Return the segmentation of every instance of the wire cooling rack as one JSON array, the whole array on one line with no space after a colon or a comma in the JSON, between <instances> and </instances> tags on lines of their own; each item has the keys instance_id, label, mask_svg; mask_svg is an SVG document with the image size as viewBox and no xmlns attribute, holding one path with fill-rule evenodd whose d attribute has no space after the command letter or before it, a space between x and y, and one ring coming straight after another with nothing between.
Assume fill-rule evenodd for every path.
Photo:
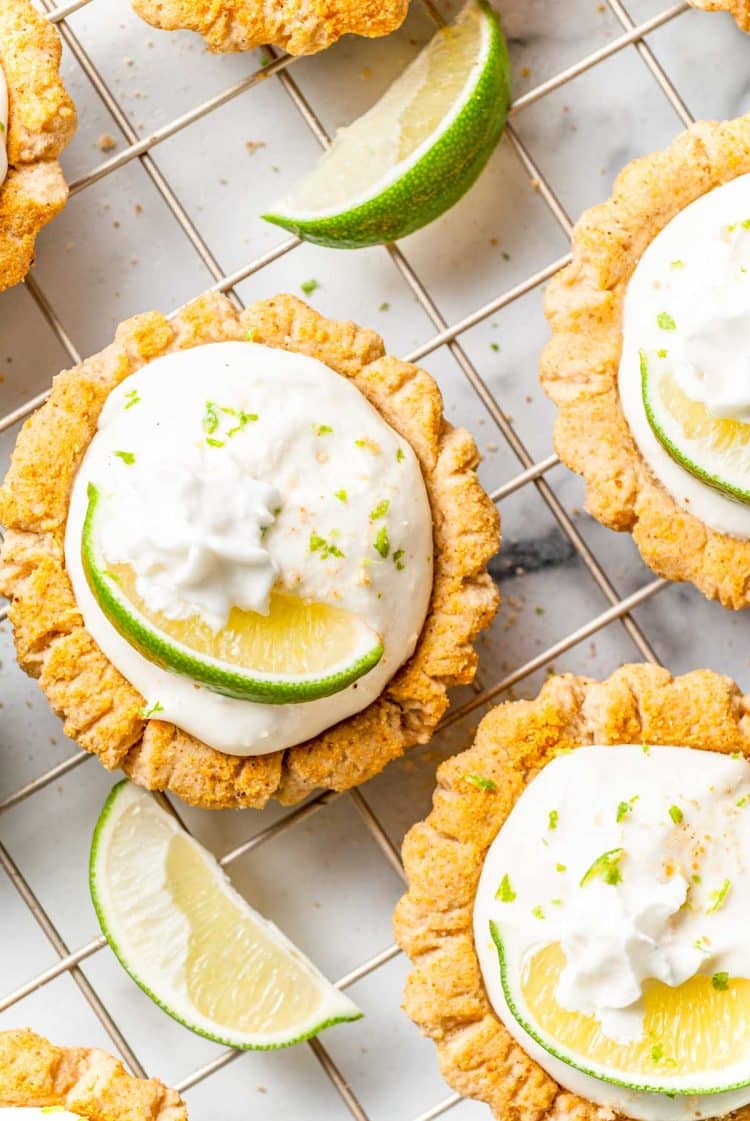
<instances>
[{"instance_id":1,"label":"wire cooling rack","mask_svg":"<svg viewBox=\"0 0 750 1121\"><path fill-rule=\"evenodd\" d=\"M398 244L384 249L432 325L433 336L403 357L416 363L446 347L518 466L508 479L492 491L492 500L501 505L521 490L535 488L571 552L587 569L607 607L532 657L497 677L483 660L480 680L473 693L467 690L445 720L443 729L462 721L614 623L622 627L644 661L659 662L655 649L633 612L666 588L665 581L651 578L623 597L576 523L575 512L565 506L547 478L559 461L554 454L535 458L460 339L473 328L534 292L570 259L560 256L454 322L447 321L427 286ZM159 146L270 78L279 83L320 147L328 145L330 136L294 76L295 60L270 49L264 66L142 137L68 20L75 12L101 0L75 0L55 6L51 0L39 0L89 84L118 129L125 146L71 183L71 197L83 192L137 160L214 282L212 287L240 304L238 285L302 244L293 237L226 276L203 235L154 156ZM566 240L573 224L555 190L516 131L515 122L527 110L622 52L635 52L673 113L675 130L693 121L683 98L645 37L677 21L689 6L682 0L636 24L621 0L606 0L606 7L621 31L605 44L519 96L513 105L504 143L509 144ZM75 983L123 1060L138 1076L147 1074L132 1043L81 965L104 950L107 941L98 935L71 949L6 846L0 843L0 864L54 951L54 963L0 998L0 1014L18 1005L18 1022L26 1022L24 1002L65 974ZM323 793L294 809L278 814L271 823L222 855L224 868L323 811L335 801L347 798L390 870L403 876L398 850L366 792L354 790L343 795ZM333 1060L325 1036L307 1044L345 1108L358 1121L373 1121L340 1063ZM33 799L91 758L80 750L32 779L0 801L0 816ZM26 279L26 289L72 363L82 358L64 322L34 273ZM230 1063L252 1061L240 1052L226 1049L179 1080L177 1089L185 1093L214 1076ZM397 947L389 944L338 979L338 987L345 990L377 972L399 955ZM428 1121L453 1111L462 1099L447 1092L411 1120ZM46 390L0 418L0 433L12 428L46 399ZM14 932L0 916L0 953L12 952ZM432 0L420 0L436 24L443 18ZM563 3L549 4L550 14L562 13ZM8 612L0 608L0 624Z\"/></svg>"}]
</instances>

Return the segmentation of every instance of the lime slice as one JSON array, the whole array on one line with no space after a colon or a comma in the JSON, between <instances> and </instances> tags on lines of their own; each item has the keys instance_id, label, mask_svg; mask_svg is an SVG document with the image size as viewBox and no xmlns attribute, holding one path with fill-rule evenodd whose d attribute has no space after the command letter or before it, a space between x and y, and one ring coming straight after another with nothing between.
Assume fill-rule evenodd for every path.
<instances>
[{"instance_id":1,"label":"lime slice","mask_svg":"<svg viewBox=\"0 0 750 1121\"><path fill-rule=\"evenodd\" d=\"M216 633L197 616L177 621L149 609L137 595L135 573L126 565L108 566L100 552L97 529L100 494L91 483L88 490L89 500L82 538L82 559L85 575L97 602L109 621L144 657L166 669L197 681L214 691L235 698L271 704L301 703L340 692L372 669L382 658L383 647L378 635L355 614L326 604L311 603L289 595L272 593L269 615L232 609L227 625Z\"/></svg>"},{"instance_id":2,"label":"lime slice","mask_svg":"<svg viewBox=\"0 0 750 1121\"><path fill-rule=\"evenodd\" d=\"M159 806L154 797L126 780L113 787L95 828L90 859L90 883L92 898L103 933L127 973L163 1010L191 1031L239 1049L273 1049L302 1042L335 1023L360 1019L361 1013L349 999L336 989L275 925L262 917L234 890L214 857L182 829L174 817Z\"/></svg>"},{"instance_id":3,"label":"lime slice","mask_svg":"<svg viewBox=\"0 0 750 1121\"><path fill-rule=\"evenodd\" d=\"M264 218L307 240L330 247L357 248L396 240L428 224L459 200L473 184L487 162L504 126L510 101L509 56L498 19L486 0L470 0L453 25L440 29L373 108L347 128L341 130L315 169Z\"/></svg>"},{"instance_id":4,"label":"lime slice","mask_svg":"<svg viewBox=\"0 0 750 1121\"><path fill-rule=\"evenodd\" d=\"M527 953L517 951L511 936L506 937L493 921L489 928L498 952L502 986L508 1008L522 1029L546 1051L566 1064L597 1079L636 1090L668 1095L712 1095L750 1085L750 980L730 978L725 974L697 975L675 988L655 980L647 981L643 990L644 1028L642 1037L633 1043L619 1043L605 1035L595 1017L567 1010L557 1002L557 989L566 958L557 942Z\"/></svg>"},{"instance_id":5,"label":"lime slice","mask_svg":"<svg viewBox=\"0 0 750 1121\"><path fill-rule=\"evenodd\" d=\"M641 351L640 360L642 395L647 418L658 440L671 457L689 472L708 485L743 503L750 503L750 424L730 419L722 419L712 416L703 404L688 397L667 367L656 358L650 359Z\"/></svg>"}]
</instances>

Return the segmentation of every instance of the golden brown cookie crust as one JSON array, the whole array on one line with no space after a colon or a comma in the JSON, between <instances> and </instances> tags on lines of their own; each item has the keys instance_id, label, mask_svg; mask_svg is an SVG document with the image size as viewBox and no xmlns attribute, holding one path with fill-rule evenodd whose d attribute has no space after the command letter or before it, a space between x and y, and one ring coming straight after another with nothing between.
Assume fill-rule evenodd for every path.
<instances>
[{"instance_id":1,"label":"golden brown cookie crust","mask_svg":"<svg viewBox=\"0 0 750 1121\"><path fill-rule=\"evenodd\" d=\"M4 0L0 6L0 63L8 86L9 114L7 143L9 168L7 177L0 187L0 292L22 281L33 263L35 240L40 230L64 207L68 192L57 158L70 140L76 125L75 108L60 79L61 42L58 32L33 6L29 0Z\"/></svg>"},{"instance_id":2,"label":"golden brown cookie crust","mask_svg":"<svg viewBox=\"0 0 750 1121\"><path fill-rule=\"evenodd\" d=\"M543 389L558 406L554 445L562 461L586 480L586 510L609 528L631 532L646 563L662 577L694 583L704 594L735 610L750 605L750 544L714 530L683 509L656 478L637 447L620 405L617 382L621 345L622 308L628 282L647 245L676 214L704 193L750 170L750 115L728 122L699 122L680 135L669 148L629 163L617 178L610 200L585 212L573 232L573 261L549 283L544 306L553 333L540 362Z\"/></svg>"},{"instance_id":3,"label":"golden brown cookie crust","mask_svg":"<svg viewBox=\"0 0 750 1121\"><path fill-rule=\"evenodd\" d=\"M186 29L201 33L212 51L222 52L247 50L272 43L294 55L310 54L325 49L346 33L375 37L387 35L403 23L408 7L408 0L141 0L140 0L132 0L135 11L152 26L165 30Z\"/></svg>"},{"instance_id":4,"label":"golden brown cookie crust","mask_svg":"<svg viewBox=\"0 0 750 1121\"><path fill-rule=\"evenodd\" d=\"M0 1107L60 1107L91 1121L187 1121L187 1111L178 1094L155 1079L138 1079L127 1073L121 1063L105 1052L97 1049L57 1047L29 1030L0 1031Z\"/></svg>"},{"instance_id":5,"label":"golden brown cookie crust","mask_svg":"<svg viewBox=\"0 0 750 1121\"><path fill-rule=\"evenodd\" d=\"M417 1025L436 1042L443 1077L461 1094L486 1101L500 1121L615 1121L615 1115L565 1090L533 1061L511 1037L487 998L473 940L473 908L479 878L488 849L526 785L557 754L583 745L641 743L683 746L750 755L750 702L731 680L703 669L673 679L667 670L651 665L628 665L603 682L567 675L551 678L535 700L508 703L495 708L482 720L472 748L440 765L431 814L407 833L403 851L408 890L395 910L395 937L415 965L406 984L404 1008ZM475 774L494 782L494 789L482 790L466 779ZM732 1114L735 1121L750 1120L750 1105Z\"/></svg>"},{"instance_id":6,"label":"golden brown cookie crust","mask_svg":"<svg viewBox=\"0 0 750 1121\"><path fill-rule=\"evenodd\" d=\"M706 11L726 11L731 13L738 25L743 31L750 32L750 0L688 0L692 7Z\"/></svg>"},{"instance_id":7,"label":"golden brown cookie crust","mask_svg":"<svg viewBox=\"0 0 750 1121\"><path fill-rule=\"evenodd\" d=\"M500 598L485 566L500 544L498 514L477 480L478 451L470 435L443 420L441 395L433 379L421 369L386 355L379 335L350 323L327 320L293 296L281 296L253 305L240 314L225 296L207 294L188 305L171 321L153 311L122 323L112 346L56 378L50 400L22 428L0 496L0 522L7 528L0 558L0 590L11 599L10 611L19 662L40 684L57 713L65 720L65 732L110 768L120 767L138 783L151 789L168 789L192 804L214 807L262 806L272 797L290 805L320 786L341 791L368 779L414 744L427 742L448 705L447 687L472 681L477 663L472 641L493 616ZM435 564L432 597L416 652L369 707L304 744L268 755L243 758L218 752L166 722L142 719L143 698L104 657L83 625L64 565L64 534L71 488L77 467L96 430L98 415L109 392L123 379L162 353L207 342L245 338L249 330L257 342L314 356L351 381L416 451L433 511Z\"/></svg>"}]
</instances>

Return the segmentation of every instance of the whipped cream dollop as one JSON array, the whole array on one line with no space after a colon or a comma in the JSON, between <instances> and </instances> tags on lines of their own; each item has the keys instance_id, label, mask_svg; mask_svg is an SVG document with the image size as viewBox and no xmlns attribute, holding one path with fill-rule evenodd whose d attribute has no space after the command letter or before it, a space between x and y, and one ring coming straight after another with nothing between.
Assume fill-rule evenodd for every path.
<instances>
[{"instance_id":1,"label":"whipped cream dollop","mask_svg":"<svg viewBox=\"0 0 750 1121\"><path fill-rule=\"evenodd\" d=\"M145 698L145 707L219 750L238 755L259 755L302 742L371 704L414 650L425 619L432 588L432 516L419 464L410 446L386 422L351 382L311 357L240 341L208 344L162 356L129 377L110 394L74 482L66 532L65 561L86 627L107 657ZM108 564L126 563L136 571L137 590L149 607L173 618L199 617L216 631L234 606L265 612L271 587L354 612L380 636L385 651L376 668L334 696L300 704L268 705L225 697L148 661L107 620L89 588L80 558L90 482L100 491L103 557Z\"/></svg>"},{"instance_id":2,"label":"whipped cream dollop","mask_svg":"<svg viewBox=\"0 0 750 1121\"><path fill-rule=\"evenodd\" d=\"M689 398L704 405L712 416L750 423L750 175L742 175L700 197L675 216L646 248L629 282L624 303L622 352L619 371L619 390L624 413L639 448L657 477L682 506L716 529L744 539L750 537L750 506L738 503L693 476L667 453L651 430L642 398L640 351L663 364Z\"/></svg>"},{"instance_id":3,"label":"whipped cream dollop","mask_svg":"<svg viewBox=\"0 0 750 1121\"><path fill-rule=\"evenodd\" d=\"M232 607L268 614L270 591L280 572L263 539L282 504L278 489L247 474L229 439L220 455L215 446L187 442L179 426L160 426L160 438L149 446L139 442L138 454L123 452L125 469L118 470L117 501L103 502L100 521L101 547L109 565L128 564L136 574L136 591L150 609L172 619L186 619L198 615L216 632L226 625ZM102 413L100 429L117 420L122 410L121 401L110 398ZM206 415L212 428L216 409L209 405ZM159 498L155 502L155 479Z\"/></svg>"},{"instance_id":4,"label":"whipped cream dollop","mask_svg":"<svg viewBox=\"0 0 750 1121\"><path fill-rule=\"evenodd\" d=\"M526 1034L509 1009L501 985L497 951L489 932L491 920L526 962L545 945L560 943L566 959L555 998L563 1008L596 1017L605 1035L621 1044L643 1038L643 983L651 977L674 987L699 974L750 978L750 941L747 936L747 901L750 894L750 766L746 760L708 751L674 747L583 747L553 760L527 786L487 852L475 901L474 937L486 988L493 1007L513 1037L559 1084L601 1105L645 1121L673 1121L719 1116L750 1102L750 1087L717 1095L672 1098L611 1085L576 1070L550 1054ZM587 874L607 854L615 875Z\"/></svg>"},{"instance_id":5,"label":"whipped cream dollop","mask_svg":"<svg viewBox=\"0 0 750 1121\"><path fill-rule=\"evenodd\" d=\"M0 186L6 180L8 169L8 158L7 151L9 106L7 84L2 66L0 63Z\"/></svg>"}]
</instances>

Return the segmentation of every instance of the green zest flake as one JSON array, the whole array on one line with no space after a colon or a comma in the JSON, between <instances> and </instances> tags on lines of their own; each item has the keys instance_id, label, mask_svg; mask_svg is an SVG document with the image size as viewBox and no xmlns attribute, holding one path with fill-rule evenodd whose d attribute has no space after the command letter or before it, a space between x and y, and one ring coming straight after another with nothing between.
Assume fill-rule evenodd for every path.
<instances>
[{"instance_id":1,"label":"green zest flake","mask_svg":"<svg viewBox=\"0 0 750 1121\"><path fill-rule=\"evenodd\" d=\"M396 451L396 461L400 463L404 460L405 456L402 448L398 447Z\"/></svg>"},{"instance_id":2,"label":"green zest flake","mask_svg":"<svg viewBox=\"0 0 750 1121\"><path fill-rule=\"evenodd\" d=\"M137 388L127 392L125 396L126 402L127 402L124 407L127 410L141 401Z\"/></svg>"},{"instance_id":3,"label":"green zest flake","mask_svg":"<svg viewBox=\"0 0 750 1121\"><path fill-rule=\"evenodd\" d=\"M342 489L334 493L334 495L340 502L344 503L348 503L348 495L346 489Z\"/></svg>"},{"instance_id":4,"label":"green zest flake","mask_svg":"<svg viewBox=\"0 0 750 1121\"><path fill-rule=\"evenodd\" d=\"M495 782L492 780L476 774L468 774L464 776L465 780L477 788L487 792L494 792L497 788Z\"/></svg>"},{"instance_id":5,"label":"green zest flake","mask_svg":"<svg viewBox=\"0 0 750 1121\"><path fill-rule=\"evenodd\" d=\"M644 754L648 756L651 754L651 746L645 743L641 745L641 749Z\"/></svg>"},{"instance_id":6,"label":"green zest flake","mask_svg":"<svg viewBox=\"0 0 750 1121\"><path fill-rule=\"evenodd\" d=\"M500 345L496 342L491 342L490 345L490 349L494 351L495 352L499 352L500 350Z\"/></svg>"},{"instance_id":7,"label":"green zest flake","mask_svg":"<svg viewBox=\"0 0 750 1121\"><path fill-rule=\"evenodd\" d=\"M164 710L162 704L157 700L149 709L142 708L139 714L143 719L147 719Z\"/></svg>"},{"instance_id":8,"label":"green zest flake","mask_svg":"<svg viewBox=\"0 0 750 1121\"><path fill-rule=\"evenodd\" d=\"M671 331L676 329L676 324L673 318L666 312L663 311L658 314L657 319L658 326L663 330Z\"/></svg>"},{"instance_id":9,"label":"green zest flake","mask_svg":"<svg viewBox=\"0 0 750 1121\"><path fill-rule=\"evenodd\" d=\"M245 331L244 340L250 342L254 341L256 334L256 327L251 327Z\"/></svg>"},{"instance_id":10,"label":"green zest flake","mask_svg":"<svg viewBox=\"0 0 750 1121\"><path fill-rule=\"evenodd\" d=\"M133 465L135 462L136 457L135 457L134 453L126 451L115 451L115 456L122 460L125 464L129 465Z\"/></svg>"},{"instance_id":11,"label":"green zest flake","mask_svg":"<svg viewBox=\"0 0 750 1121\"><path fill-rule=\"evenodd\" d=\"M559 873L563 873L567 870L567 866L561 863L557 863L556 866L556 871Z\"/></svg>"},{"instance_id":12,"label":"green zest flake","mask_svg":"<svg viewBox=\"0 0 750 1121\"><path fill-rule=\"evenodd\" d=\"M692 877L692 882L697 885L701 883L702 881L702 877L698 874L693 874Z\"/></svg>"},{"instance_id":13,"label":"green zest flake","mask_svg":"<svg viewBox=\"0 0 750 1121\"><path fill-rule=\"evenodd\" d=\"M556 906L561 906L563 901L559 898L551 899L551 903Z\"/></svg>"},{"instance_id":14,"label":"green zest flake","mask_svg":"<svg viewBox=\"0 0 750 1121\"><path fill-rule=\"evenodd\" d=\"M717 912L723 905L731 888L731 881L727 878L719 889L711 893L711 905L707 910L708 914Z\"/></svg>"},{"instance_id":15,"label":"green zest flake","mask_svg":"<svg viewBox=\"0 0 750 1121\"><path fill-rule=\"evenodd\" d=\"M406 552L402 549L398 549L393 553L392 558L395 566L398 571L403 571L405 567L405 563L404 558Z\"/></svg>"},{"instance_id":16,"label":"green zest flake","mask_svg":"<svg viewBox=\"0 0 750 1121\"><path fill-rule=\"evenodd\" d=\"M592 864L580 881L580 886L584 886L596 877L603 879L609 886L615 886L622 881L621 861L624 855L624 849L618 848L608 851L599 856Z\"/></svg>"},{"instance_id":17,"label":"green zest flake","mask_svg":"<svg viewBox=\"0 0 750 1121\"><path fill-rule=\"evenodd\" d=\"M212 437L206 437L206 444L212 447L220 448L225 446L224 441L219 440Z\"/></svg>"},{"instance_id":18,"label":"green zest flake","mask_svg":"<svg viewBox=\"0 0 750 1121\"><path fill-rule=\"evenodd\" d=\"M663 1060L664 1056L664 1050L662 1044L657 1044L652 1047L650 1054L650 1057L653 1062L659 1062Z\"/></svg>"},{"instance_id":19,"label":"green zest flake","mask_svg":"<svg viewBox=\"0 0 750 1121\"><path fill-rule=\"evenodd\" d=\"M548 829L553 830L557 829L558 824L559 820L559 812L555 809L548 812Z\"/></svg>"},{"instance_id":20,"label":"green zest flake","mask_svg":"<svg viewBox=\"0 0 750 1121\"><path fill-rule=\"evenodd\" d=\"M202 424L204 429L209 435L215 432L219 424L219 418L216 405L210 401L207 400Z\"/></svg>"},{"instance_id":21,"label":"green zest flake","mask_svg":"<svg viewBox=\"0 0 750 1121\"><path fill-rule=\"evenodd\" d=\"M545 916L543 910L541 906L537 906L532 909L532 915L536 918L540 920L544 920Z\"/></svg>"},{"instance_id":22,"label":"green zest flake","mask_svg":"<svg viewBox=\"0 0 750 1121\"><path fill-rule=\"evenodd\" d=\"M704 935L694 941L694 947L700 952L704 954L709 954L709 951L706 946L707 940Z\"/></svg>"},{"instance_id":23,"label":"green zest flake","mask_svg":"<svg viewBox=\"0 0 750 1121\"><path fill-rule=\"evenodd\" d=\"M670 806L668 813L670 817L675 824L682 824L684 818L684 814L681 808L674 804Z\"/></svg>"},{"instance_id":24,"label":"green zest flake","mask_svg":"<svg viewBox=\"0 0 750 1121\"><path fill-rule=\"evenodd\" d=\"M750 796L745 795L737 800L736 805L739 809L740 808L744 807L748 802L750 800Z\"/></svg>"},{"instance_id":25,"label":"green zest flake","mask_svg":"<svg viewBox=\"0 0 750 1121\"><path fill-rule=\"evenodd\" d=\"M679 259L675 259L670 264L671 269L681 269L685 267L685 262Z\"/></svg>"},{"instance_id":26,"label":"green zest flake","mask_svg":"<svg viewBox=\"0 0 750 1121\"><path fill-rule=\"evenodd\" d=\"M310 295L317 290L320 286L318 281L314 279L311 279L301 283L300 287L304 294Z\"/></svg>"},{"instance_id":27,"label":"green zest flake","mask_svg":"<svg viewBox=\"0 0 750 1121\"><path fill-rule=\"evenodd\" d=\"M248 413L242 410L237 411L225 409L222 412L227 412L236 417L238 424L231 428L227 433L227 437L230 438L238 432L243 430L248 423L257 421L259 419L258 414L252 413Z\"/></svg>"},{"instance_id":28,"label":"green zest flake","mask_svg":"<svg viewBox=\"0 0 750 1121\"><path fill-rule=\"evenodd\" d=\"M667 350L665 349L659 349L657 352L657 356L661 359L666 359L668 354Z\"/></svg>"},{"instance_id":29,"label":"green zest flake","mask_svg":"<svg viewBox=\"0 0 750 1121\"><path fill-rule=\"evenodd\" d=\"M507 872L502 879L499 887L495 895L495 899L503 903L510 903L516 900L516 893L512 887Z\"/></svg>"},{"instance_id":30,"label":"green zest flake","mask_svg":"<svg viewBox=\"0 0 750 1121\"><path fill-rule=\"evenodd\" d=\"M380 304L379 309L382 312L387 312L390 308L390 302L385 301Z\"/></svg>"},{"instance_id":31,"label":"green zest flake","mask_svg":"<svg viewBox=\"0 0 750 1121\"><path fill-rule=\"evenodd\" d=\"M739 224L745 229L750 229L750 219L745 219Z\"/></svg>"},{"instance_id":32,"label":"green zest flake","mask_svg":"<svg viewBox=\"0 0 750 1121\"><path fill-rule=\"evenodd\" d=\"M722 971L714 974L711 979L713 988L720 991L726 991L729 986L729 973Z\"/></svg>"},{"instance_id":33,"label":"green zest flake","mask_svg":"<svg viewBox=\"0 0 750 1121\"><path fill-rule=\"evenodd\" d=\"M331 426L324 424L314 426L314 431L317 436L321 436L333 433L333 429Z\"/></svg>"},{"instance_id":34,"label":"green zest flake","mask_svg":"<svg viewBox=\"0 0 750 1121\"><path fill-rule=\"evenodd\" d=\"M310 552L319 553L322 560L327 560L331 556L339 558L344 558L344 553L333 543L327 542L325 538L314 532L310 534L309 547Z\"/></svg>"},{"instance_id":35,"label":"green zest flake","mask_svg":"<svg viewBox=\"0 0 750 1121\"><path fill-rule=\"evenodd\" d=\"M388 513L390 502L386 499L379 502L371 512L368 519L373 522L382 518Z\"/></svg>"},{"instance_id":36,"label":"green zest flake","mask_svg":"<svg viewBox=\"0 0 750 1121\"><path fill-rule=\"evenodd\" d=\"M378 532L373 547L384 559L388 557L390 549L390 544L386 525L382 526Z\"/></svg>"}]
</instances>

